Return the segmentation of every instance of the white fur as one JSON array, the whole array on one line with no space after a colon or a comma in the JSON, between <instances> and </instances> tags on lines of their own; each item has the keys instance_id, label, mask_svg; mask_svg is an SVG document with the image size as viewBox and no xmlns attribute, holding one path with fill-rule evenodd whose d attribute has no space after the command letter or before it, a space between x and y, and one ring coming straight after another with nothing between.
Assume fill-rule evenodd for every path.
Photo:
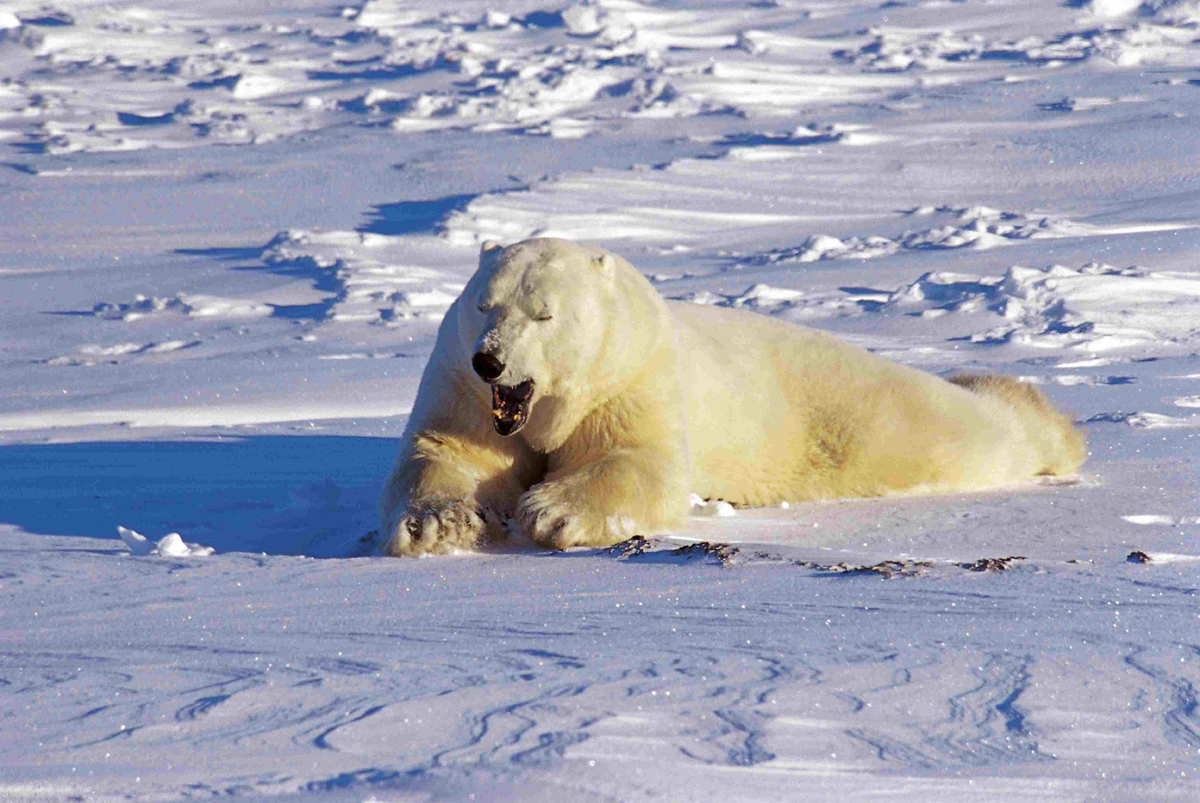
<instances>
[{"instance_id":1,"label":"white fur","mask_svg":"<svg viewBox=\"0 0 1200 803\"><path fill-rule=\"evenodd\" d=\"M1032 388L1003 378L967 379L957 384L881 359L826 334L744 312L664 301L642 275L620 257L561 239L535 239L507 247L485 242L478 270L443 321L396 463L380 504L388 553L406 555L469 548L504 536L509 518L527 536L548 548L611 544L626 538L684 526L690 491L744 505L906 491L938 491L996 486L1040 474L1072 473L1083 460L1083 440L1066 419ZM505 365L497 383L510 386L532 379L535 389L528 421L516 434L501 438L492 427L490 387L473 372L470 359L483 348Z\"/></svg>"}]
</instances>

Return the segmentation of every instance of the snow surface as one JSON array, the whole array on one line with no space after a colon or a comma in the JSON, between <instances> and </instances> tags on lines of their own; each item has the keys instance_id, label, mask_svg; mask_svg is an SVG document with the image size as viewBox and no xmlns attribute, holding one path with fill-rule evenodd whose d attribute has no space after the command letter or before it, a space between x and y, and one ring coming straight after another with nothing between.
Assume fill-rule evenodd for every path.
<instances>
[{"instance_id":1,"label":"snow surface","mask_svg":"<svg viewBox=\"0 0 1200 803\"><path fill-rule=\"evenodd\" d=\"M812 2L719 0L309 3L304 0L36 2L0 4L0 800L166 801L231 795L309 801L1184 801L1200 799L1200 173L1200 4L1183 0ZM734 307L830 330L889 358L935 372L999 371L1035 382L1081 421L1092 451L1080 477L978 494L818 502L739 511L701 500L688 531L608 549L545 553L525 547L421 560L374 559L374 505L442 315L473 270L480 241L554 234L601 244L631 259L667 297Z\"/></svg>"}]
</instances>

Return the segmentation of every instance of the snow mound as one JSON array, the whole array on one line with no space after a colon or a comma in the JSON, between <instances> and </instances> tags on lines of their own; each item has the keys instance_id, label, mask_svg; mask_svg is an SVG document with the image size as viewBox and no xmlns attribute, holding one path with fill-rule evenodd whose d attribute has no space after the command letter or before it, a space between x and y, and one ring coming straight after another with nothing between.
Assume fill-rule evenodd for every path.
<instances>
[{"instance_id":1,"label":"snow mound","mask_svg":"<svg viewBox=\"0 0 1200 803\"><path fill-rule=\"evenodd\" d=\"M674 299L702 305L710 305L734 308L746 307L759 310L780 311L794 305L795 301L804 295L803 291L791 289L775 287L762 283L751 286L741 294L732 296L720 294L709 291L697 291Z\"/></svg>"},{"instance_id":2,"label":"snow mound","mask_svg":"<svg viewBox=\"0 0 1200 803\"><path fill-rule=\"evenodd\" d=\"M703 517L732 517L737 515L733 506L724 500L714 499L708 500L693 492L690 496L691 515Z\"/></svg>"},{"instance_id":3,"label":"snow mound","mask_svg":"<svg viewBox=\"0 0 1200 803\"><path fill-rule=\"evenodd\" d=\"M183 557L205 557L211 555L215 552L215 548L192 543L185 543L178 533L172 532L155 542L151 541L137 532L122 526L118 526L118 533L133 555L142 556Z\"/></svg>"},{"instance_id":4,"label":"snow mound","mask_svg":"<svg viewBox=\"0 0 1200 803\"><path fill-rule=\"evenodd\" d=\"M173 313L195 318L250 318L267 317L273 314L274 309L271 305L245 299L228 298L211 295L180 293L172 297L162 298L138 294L131 303L98 303L91 312L98 318L130 322L149 316Z\"/></svg>"}]
</instances>

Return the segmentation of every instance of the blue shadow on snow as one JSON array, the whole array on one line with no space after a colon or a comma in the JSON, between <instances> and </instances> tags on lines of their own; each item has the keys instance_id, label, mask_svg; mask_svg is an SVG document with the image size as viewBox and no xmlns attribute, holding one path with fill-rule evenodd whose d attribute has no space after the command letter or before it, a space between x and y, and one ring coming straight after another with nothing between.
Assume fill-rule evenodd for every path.
<instances>
[{"instance_id":1,"label":"blue shadow on snow","mask_svg":"<svg viewBox=\"0 0 1200 803\"><path fill-rule=\"evenodd\" d=\"M214 547L219 552L235 551L326 557L348 554L343 548L375 529L376 500L396 452L397 442L391 438L331 436L266 436L226 437L219 440L94 442L0 446L0 477L5 491L0 501L0 520L36 534L112 539L119 548L118 525L129 527L155 541L170 532L179 532L184 540Z\"/></svg>"},{"instance_id":2,"label":"blue shadow on snow","mask_svg":"<svg viewBox=\"0 0 1200 803\"><path fill-rule=\"evenodd\" d=\"M478 196L474 194L461 194L431 200L419 201L406 201L376 205L370 213L371 219L365 224L356 229L360 232L392 236L411 234L432 230L451 212L465 208L470 201Z\"/></svg>"}]
</instances>

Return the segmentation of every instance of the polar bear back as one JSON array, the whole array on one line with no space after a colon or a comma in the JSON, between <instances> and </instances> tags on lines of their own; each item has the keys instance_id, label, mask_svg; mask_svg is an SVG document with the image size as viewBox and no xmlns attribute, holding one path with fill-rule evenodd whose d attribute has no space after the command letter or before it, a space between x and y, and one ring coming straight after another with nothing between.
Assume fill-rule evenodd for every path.
<instances>
[{"instance_id":1,"label":"polar bear back","mask_svg":"<svg viewBox=\"0 0 1200 803\"><path fill-rule=\"evenodd\" d=\"M680 339L680 370L690 446L693 489L698 493L748 505L851 496L874 496L897 491L959 490L1011 483L1042 473L1055 458L1029 428L1046 426L1046 422L1028 420L999 398L970 391L935 376L888 361L824 333L746 312L684 303L670 303Z\"/></svg>"}]
</instances>

